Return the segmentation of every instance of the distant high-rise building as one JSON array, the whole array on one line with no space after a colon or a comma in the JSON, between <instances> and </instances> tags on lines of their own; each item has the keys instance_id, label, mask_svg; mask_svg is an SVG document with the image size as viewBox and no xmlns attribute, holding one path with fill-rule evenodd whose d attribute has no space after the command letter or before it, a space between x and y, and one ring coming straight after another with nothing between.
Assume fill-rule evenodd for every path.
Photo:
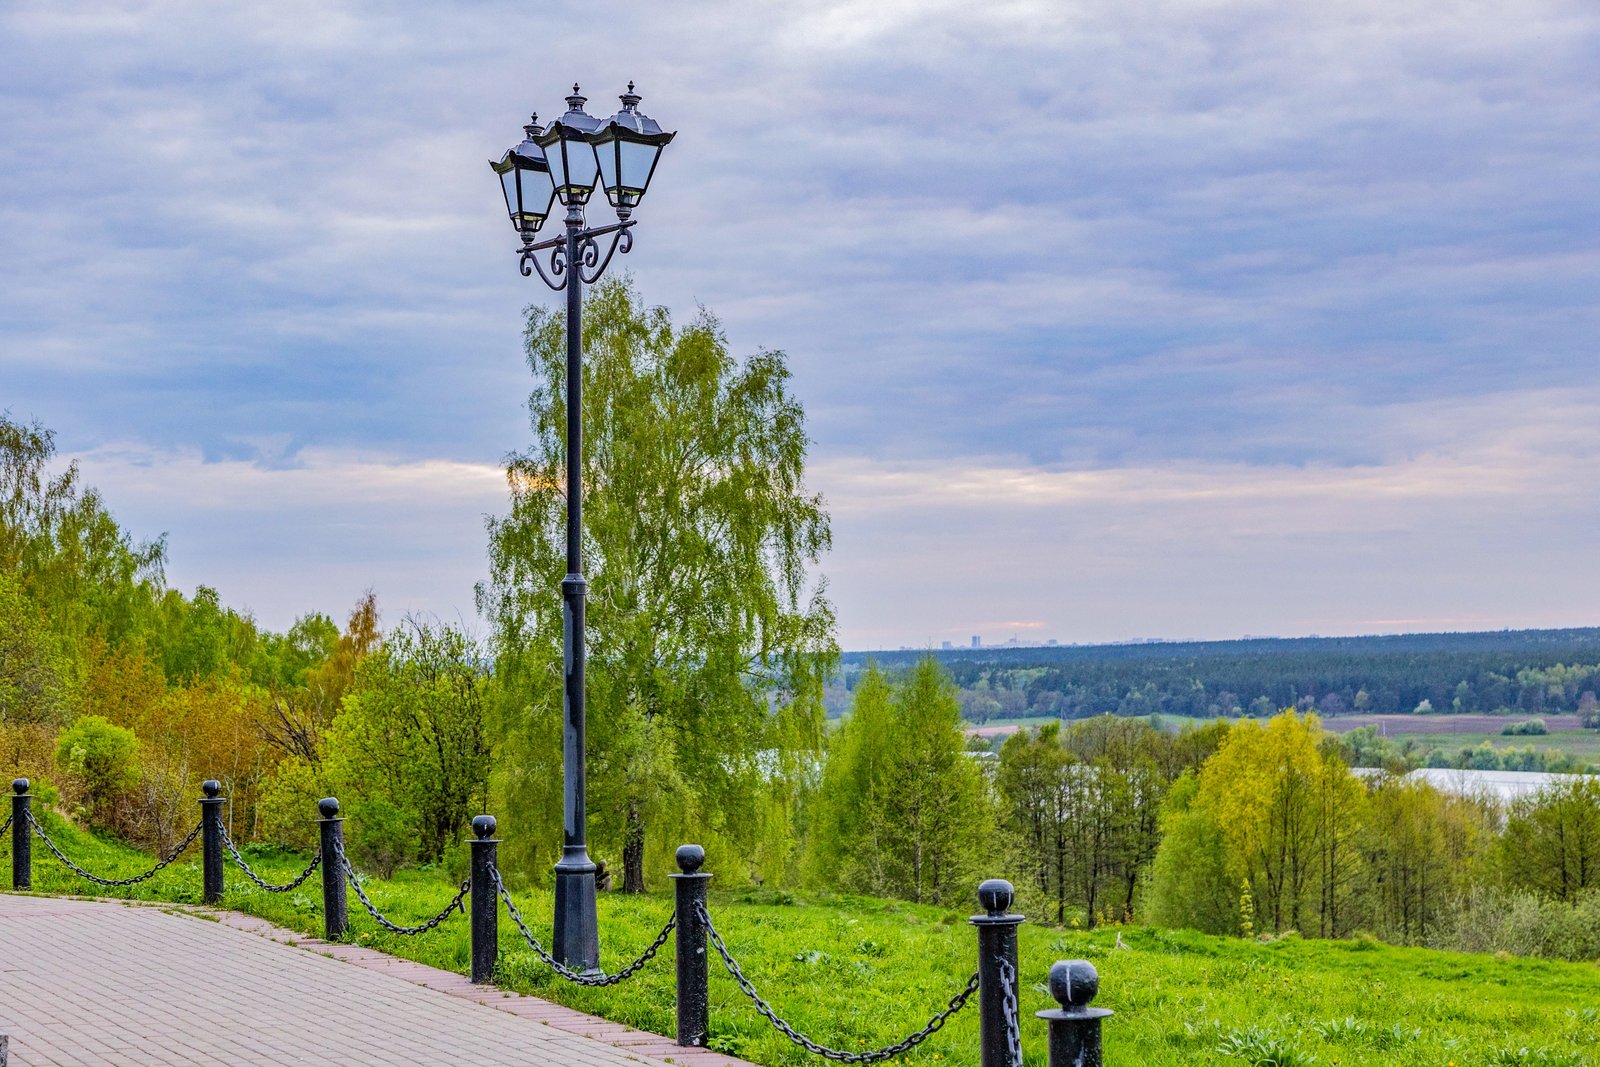
<instances>
[{"instance_id":1,"label":"distant high-rise building","mask_svg":"<svg viewBox=\"0 0 1600 1067\"><path fill-rule=\"evenodd\" d=\"M977 635L973 635L971 638L971 648L977 648L981 647L981 638Z\"/></svg>"},{"instance_id":2,"label":"distant high-rise building","mask_svg":"<svg viewBox=\"0 0 1600 1067\"><path fill-rule=\"evenodd\" d=\"M941 644L942 649L948 650L953 648L952 642L948 640L943 640Z\"/></svg>"}]
</instances>

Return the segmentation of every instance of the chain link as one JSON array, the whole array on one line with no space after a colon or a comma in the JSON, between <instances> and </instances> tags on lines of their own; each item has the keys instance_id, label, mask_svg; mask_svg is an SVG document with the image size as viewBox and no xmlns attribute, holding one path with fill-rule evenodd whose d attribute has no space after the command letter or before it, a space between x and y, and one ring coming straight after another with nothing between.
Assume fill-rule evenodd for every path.
<instances>
[{"instance_id":1,"label":"chain link","mask_svg":"<svg viewBox=\"0 0 1600 1067\"><path fill-rule=\"evenodd\" d=\"M522 936L540 959L561 977L578 985L596 987L616 984L630 977L653 959L676 926L677 916L673 915L654 940L637 959L621 970L612 974L599 973L589 974L574 971L562 964L546 951L529 929L506 889L496 866L490 866L490 874L498 893Z\"/></svg>"},{"instance_id":2,"label":"chain link","mask_svg":"<svg viewBox=\"0 0 1600 1067\"><path fill-rule=\"evenodd\" d=\"M6 832L11 827L14 817L14 815L6 817L4 823L0 823L0 840L3 840Z\"/></svg>"},{"instance_id":3,"label":"chain link","mask_svg":"<svg viewBox=\"0 0 1600 1067\"><path fill-rule=\"evenodd\" d=\"M419 925L407 927L396 924L380 913L366 894L341 845L335 844L336 858L348 882L353 889L364 908L379 925L394 933L406 936L413 936L432 931L454 912L459 911L465 915L463 902L470 889L471 883L469 879L462 882L456 895L443 911Z\"/></svg>"},{"instance_id":4,"label":"chain link","mask_svg":"<svg viewBox=\"0 0 1600 1067\"><path fill-rule=\"evenodd\" d=\"M697 914L729 972L747 997L753 1002L758 1012L793 1043L814 1054L842 1063L867 1064L878 1062L911 1050L940 1029L948 1019L962 1009L979 987L979 975L975 971L963 990L951 998L947 1007L934 1016L925 1027L891 1046L864 1052L848 1052L824 1046L801 1034L774 1012L769 1003L762 998L744 975L715 928L703 902L696 902Z\"/></svg>"},{"instance_id":5,"label":"chain link","mask_svg":"<svg viewBox=\"0 0 1600 1067\"><path fill-rule=\"evenodd\" d=\"M225 827L221 831L221 840L235 863L249 879L262 889L270 893L281 893L291 891L299 887L320 866L322 859L320 851L315 855L310 864L303 872L290 882L281 884L275 884L267 882L254 872L242 856Z\"/></svg>"},{"instance_id":6,"label":"chain link","mask_svg":"<svg viewBox=\"0 0 1600 1067\"><path fill-rule=\"evenodd\" d=\"M1003 957L998 960L998 968L1002 984L1003 1003L1009 1059L1012 1067L1023 1067L1023 1055L1021 1043L1019 1018L1020 1010L1017 997L1017 975L1009 960Z\"/></svg>"},{"instance_id":7,"label":"chain link","mask_svg":"<svg viewBox=\"0 0 1600 1067\"><path fill-rule=\"evenodd\" d=\"M124 879L107 879L93 874L70 860L50 838L30 812L26 817L34 833L40 838L59 861L79 876L98 885L109 887L121 887L133 885L149 879L166 868L191 846L201 832L203 824L198 824L173 851L163 858L149 871Z\"/></svg>"}]
</instances>

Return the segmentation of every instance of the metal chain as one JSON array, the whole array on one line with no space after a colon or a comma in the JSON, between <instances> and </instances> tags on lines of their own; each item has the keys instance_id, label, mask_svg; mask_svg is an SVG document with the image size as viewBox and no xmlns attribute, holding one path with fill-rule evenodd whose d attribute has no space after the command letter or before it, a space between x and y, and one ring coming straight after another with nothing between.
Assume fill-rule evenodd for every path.
<instances>
[{"instance_id":1,"label":"metal chain","mask_svg":"<svg viewBox=\"0 0 1600 1067\"><path fill-rule=\"evenodd\" d=\"M459 911L465 914L463 901L470 889L470 879L462 882L456 895L443 911L419 925L407 927L396 924L380 913L366 894L341 845L335 844L336 858L347 880L365 909L373 919L386 929L394 933L406 936L414 936L431 931L443 922L452 912Z\"/></svg>"},{"instance_id":2,"label":"metal chain","mask_svg":"<svg viewBox=\"0 0 1600 1067\"><path fill-rule=\"evenodd\" d=\"M249 879L262 889L270 893L281 893L291 891L299 887L320 866L322 859L320 851L315 855L310 864L303 872L290 882L282 884L275 884L267 882L254 872L242 856L224 826L221 830L221 840L235 863Z\"/></svg>"},{"instance_id":3,"label":"metal chain","mask_svg":"<svg viewBox=\"0 0 1600 1067\"><path fill-rule=\"evenodd\" d=\"M4 823L0 823L0 839L4 839L5 832L11 827L14 817L14 815L7 817Z\"/></svg>"},{"instance_id":4,"label":"metal chain","mask_svg":"<svg viewBox=\"0 0 1600 1067\"><path fill-rule=\"evenodd\" d=\"M561 977L578 985L594 987L614 985L630 977L652 960L675 928L677 917L673 915L654 940L637 959L621 970L612 974L599 973L587 974L574 971L562 964L546 951L529 929L506 889L496 865L488 868L497 891L522 936L540 959Z\"/></svg>"},{"instance_id":5,"label":"metal chain","mask_svg":"<svg viewBox=\"0 0 1600 1067\"><path fill-rule=\"evenodd\" d=\"M863 1052L841 1051L824 1046L801 1034L776 1014L769 1004L755 990L752 984L744 975L715 928L703 902L696 902L697 914L729 972L759 1012L792 1042L810 1052L838 1062L858 1064L875 1063L906 1052L920 1044L941 1028L948 1019L962 1008L979 988L979 975L975 971L962 991L951 998L947 1007L933 1017L925 1027L894 1044L880 1049Z\"/></svg>"},{"instance_id":6,"label":"metal chain","mask_svg":"<svg viewBox=\"0 0 1600 1067\"><path fill-rule=\"evenodd\" d=\"M147 880L167 867L192 845L201 832L203 823L197 825L172 852L158 862L151 870L135 876L123 879L107 879L93 874L71 861L49 837L30 811L26 817L34 833L41 839L60 862L81 877L101 886L114 887L130 886Z\"/></svg>"},{"instance_id":7,"label":"metal chain","mask_svg":"<svg viewBox=\"0 0 1600 1067\"><path fill-rule=\"evenodd\" d=\"M1021 1043L1019 1018L1020 1010L1017 997L1017 975L1009 960L1002 956L998 961L998 969L1001 977L1003 997L1003 1012L1005 1020L1008 1050L1011 1067L1023 1067L1023 1055Z\"/></svg>"}]
</instances>

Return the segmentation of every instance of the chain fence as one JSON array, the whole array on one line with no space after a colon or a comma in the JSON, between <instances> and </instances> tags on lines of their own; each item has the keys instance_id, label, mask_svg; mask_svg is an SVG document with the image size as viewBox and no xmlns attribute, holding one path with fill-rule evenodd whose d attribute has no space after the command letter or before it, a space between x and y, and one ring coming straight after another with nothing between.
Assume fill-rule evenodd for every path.
<instances>
[{"instance_id":1,"label":"chain fence","mask_svg":"<svg viewBox=\"0 0 1600 1067\"><path fill-rule=\"evenodd\" d=\"M0 824L0 840L6 840L5 835L6 831L10 829L15 816L7 816L4 822Z\"/></svg>"},{"instance_id":2,"label":"chain fence","mask_svg":"<svg viewBox=\"0 0 1600 1067\"><path fill-rule=\"evenodd\" d=\"M975 972L962 990L952 997L946 1008L935 1015L925 1027L896 1043L879 1049L860 1052L838 1050L821 1044L798 1032L788 1023L777 1015L768 1002L758 994L750 980L745 976L716 929L704 904L697 904L698 917L732 977L761 1014L793 1043L809 1052L840 1063L867 1064L879 1062L913 1049L939 1030L949 1018L961 1010L979 987L979 974ZM1020 1040L1016 1040L1016 1067L1020 1067Z\"/></svg>"},{"instance_id":3,"label":"chain fence","mask_svg":"<svg viewBox=\"0 0 1600 1067\"><path fill-rule=\"evenodd\" d=\"M45 832L43 828L30 812L26 816L34 834L41 839L56 859L80 877L100 886L111 887L125 887L140 883L154 877L181 856L194 842L202 831L203 823L199 824L167 855L148 871L128 878L110 879L93 874L69 859Z\"/></svg>"},{"instance_id":4,"label":"chain fence","mask_svg":"<svg viewBox=\"0 0 1600 1067\"><path fill-rule=\"evenodd\" d=\"M439 913L421 924L414 926L405 926L394 923L380 912L368 897L357 874L351 865L342 847L336 844L336 859L349 885L355 892L362 906L379 925L393 933L405 936L414 936L429 932L436 928L454 912L465 914L464 900L470 891L471 879L464 880L450 903Z\"/></svg>"},{"instance_id":5,"label":"chain fence","mask_svg":"<svg viewBox=\"0 0 1600 1067\"><path fill-rule=\"evenodd\" d=\"M247 863L224 826L220 834L221 840L234 862L247 877L259 887L269 893L284 893L296 889L308 879L321 865L322 857L320 851L314 856L309 866L300 874L290 882L278 884L268 882L259 876Z\"/></svg>"},{"instance_id":6,"label":"chain fence","mask_svg":"<svg viewBox=\"0 0 1600 1067\"><path fill-rule=\"evenodd\" d=\"M593 987L614 985L630 977L651 961L676 927L677 916L671 917L658 935L639 957L621 970L612 974L599 973L591 974L574 971L562 964L546 951L538 939L533 935L505 887L497 866L491 866L489 870L498 894L523 938L541 960L562 978L577 985Z\"/></svg>"},{"instance_id":7,"label":"chain fence","mask_svg":"<svg viewBox=\"0 0 1600 1067\"><path fill-rule=\"evenodd\" d=\"M1002 956L998 961L998 969L1002 981L1004 1014L1005 1020L1008 1055L1011 1067L1023 1067L1023 1054L1020 1033L1020 1009L1016 993L1017 987L1017 975L1009 960Z\"/></svg>"}]
</instances>

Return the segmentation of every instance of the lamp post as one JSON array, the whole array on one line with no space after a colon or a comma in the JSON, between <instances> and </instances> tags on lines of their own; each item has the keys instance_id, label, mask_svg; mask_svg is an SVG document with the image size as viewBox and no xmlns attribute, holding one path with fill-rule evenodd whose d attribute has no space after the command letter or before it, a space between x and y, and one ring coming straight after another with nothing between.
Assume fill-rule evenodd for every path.
<instances>
[{"instance_id":1,"label":"lamp post","mask_svg":"<svg viewBox=\"0 0 1600 1067\"><path fill-rule=\"evenodd\" d=\"M566 113L543 129L535 116L524 129L526 138L491 165L500 177L510 219L521 240L519 269L525 277L537 272L547 286L566 295L566 574L561 583L563 606L564 697L563 743L564 827L563 855L555 867L553 954L564 966L581 971L598 970L595 868L586 847L585 700L585 608L587 587L582 568L582 288L602 277L614 255L632 250L632 213L647 189L662 148L675 137L637 109L641 99L630 82L619 112L605 121L584 112L586 100L575 83ZM617 214L617 223L587 227L584 208L598 184ZM566 209L564 234L538 242L535 237L558 200Z\"/></svg>"}]
</instances>

